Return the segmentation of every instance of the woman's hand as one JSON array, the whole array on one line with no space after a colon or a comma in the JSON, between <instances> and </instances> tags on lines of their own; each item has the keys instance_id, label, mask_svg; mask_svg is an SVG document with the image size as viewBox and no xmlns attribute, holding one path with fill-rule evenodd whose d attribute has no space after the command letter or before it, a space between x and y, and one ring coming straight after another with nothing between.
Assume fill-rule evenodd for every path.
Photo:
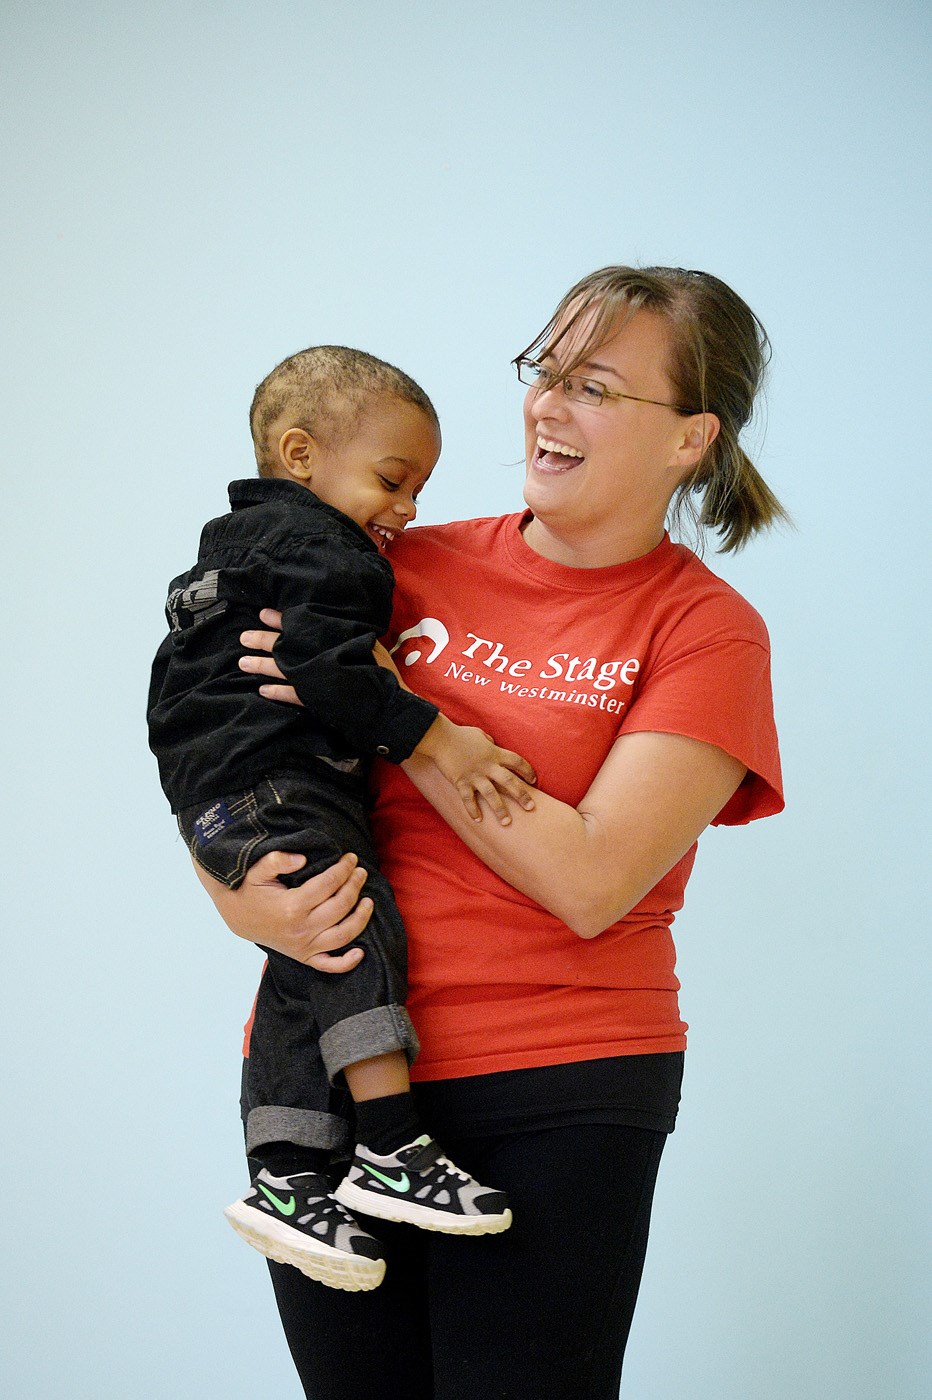
<instances>
[{"instance_id":1,"label":"woman's hand","mask_svg":"<svg viewBox=\"0 0 932 1400\"><path fill-rule=\"evenodd\" d=\"M366 875L353 854L346 854L334 865L296 888L285 887L277 878L279 874L292 873L306 864L306 858L298 853L271 852L251 866L242 885L234 891L215 879L195 863L195 871L227 925L237 936L272 949L322 972L345 972L356 966L365 954L361 948L350 948L343 954L331 952L347 946L363 931L374 908L371 899L359 897Z\"/></svg>"},{"instance_id":2,"label":"woman's hand","mask_svg":"<svg viewBox=\"0 0 932 1400\"><path fill-rule=\"evenodd\" d=\"M248 648L269 653L265 656L241 655L238 664L240 669L251 674L267 676L282 684L263 684L259 686L259 694L268 699L298 705L302 704L294 688L287 681L271 654L281 632L282 624L282 613L271 608L260 611L260 618L270 630L248 630L240 634L240 642Z\"/></svg>"}]
</instances>

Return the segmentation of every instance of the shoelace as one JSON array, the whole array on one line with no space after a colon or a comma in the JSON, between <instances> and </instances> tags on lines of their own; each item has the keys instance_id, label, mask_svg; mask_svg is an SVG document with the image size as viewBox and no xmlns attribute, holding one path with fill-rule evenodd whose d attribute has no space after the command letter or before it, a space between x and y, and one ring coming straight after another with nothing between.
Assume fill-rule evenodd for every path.
<instances>
[{"instance_id":1,"label":"shoelace","mask_svg":"<svg viewBox=\"0 0 932 1400\"><path fill-rule=\"evenodd\" d=\"M442 1169L439 1184L443 1183L448 1177L455 1177L466 1183L472 1182L472 1178L445 1156L436 1141L432 1140L410 1157L404 1164L409 1171L422 1173L435 1165Z\"/></svg>"},{"instance_id":2,"label":"shoelace","mask_svg":"<svg viewBox=\"0 0 932 1400\"><path fill-rule=\"evenodd\" d=\"M457 1177L466 1183L472 1180L468 1173L458 1167L451 1161L444 1156L437 1157L437 1165L444 1168L443 1174L441 1178L441 1183L449 1176Z\"/></svg>"}]
</instances>

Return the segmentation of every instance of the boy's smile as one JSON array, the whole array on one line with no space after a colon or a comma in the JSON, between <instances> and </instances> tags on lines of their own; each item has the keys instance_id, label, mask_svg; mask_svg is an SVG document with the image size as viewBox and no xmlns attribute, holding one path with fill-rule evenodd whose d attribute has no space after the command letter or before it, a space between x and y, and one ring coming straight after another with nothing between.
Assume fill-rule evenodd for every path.
<instances>
[{"instance_id":1,"label":"boy's smile","mask_svg":"<svg viewBox=\"0 0 932 1400\"><path fill-rule=\"evenodd\" d=\"M290 429L280 438L279 454L290 476L313 491L324 502L345 514L364 530L382 552L416 515L417 497L432 472L442 447L439 430L423 408L385 393L373 399L348 440L328 446L299 429Z\"/></svg>"}]
</instances>

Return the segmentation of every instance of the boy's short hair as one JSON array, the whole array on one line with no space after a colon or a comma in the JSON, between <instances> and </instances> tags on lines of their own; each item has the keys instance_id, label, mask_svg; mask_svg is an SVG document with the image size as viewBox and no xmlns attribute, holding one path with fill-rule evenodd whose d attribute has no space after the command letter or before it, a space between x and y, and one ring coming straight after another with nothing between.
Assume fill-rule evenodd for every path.
<instances>
[{"instance_id":1,"label":"boy's short hair","mask_svg":"<svg viewBox=\"0 0 932 1400\"><path fill-rule=\"evenodd\" d=\"M290 356L275 367L257 387L250 408L250 425L260 477L274 476L274 462L267 439L270 428L283 413L293 414L291 426L298 427L333 447L350 438L362 416L368 400L383 393L416 405L439 427L437 414L428 396L413 379L398 368L360 350L342 346L324 345L309 347Z\"/></svg>"}]
</instances>

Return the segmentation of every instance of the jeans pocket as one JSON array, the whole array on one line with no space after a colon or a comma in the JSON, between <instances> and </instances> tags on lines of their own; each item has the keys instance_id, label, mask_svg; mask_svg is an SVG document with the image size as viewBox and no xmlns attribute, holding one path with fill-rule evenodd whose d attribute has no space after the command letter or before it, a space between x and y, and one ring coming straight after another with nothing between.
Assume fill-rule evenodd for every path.
<instances>
[{"instance_id":1,"label":"jeans pocket","mask_svg":"<svg viewBox=\"0 0 932 1400\"><path fill-rule=\"evenodd\" d=\"M231 888L236 888L241 884L258 844L267 838L268 832L260 811L256 791L249 789L216 800L205 806L201 804L178 813L178 826L193 859L207 872Z\"/></svg>"}]
</instances>

